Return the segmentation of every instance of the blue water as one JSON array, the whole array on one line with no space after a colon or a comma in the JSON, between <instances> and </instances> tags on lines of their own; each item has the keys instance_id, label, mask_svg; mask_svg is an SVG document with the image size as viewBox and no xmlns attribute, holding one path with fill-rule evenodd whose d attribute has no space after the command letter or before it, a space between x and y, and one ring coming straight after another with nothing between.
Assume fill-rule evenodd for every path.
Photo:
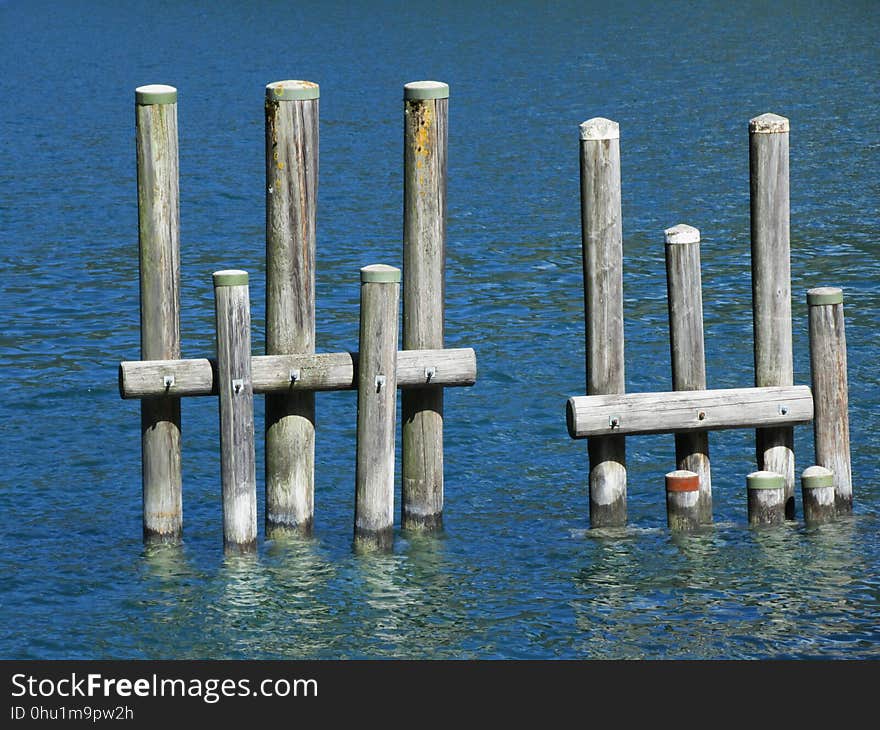
<instances>
[{"instance_id":1,"label":"blue water","mask_svg":"<svg viewBox=\"0 0 880 730\"><path fill-rule=\"evenodd\" d=\"M0 342L0 656L7 658L687 658L880 657L880 368L880 260L877 245L880 167L880 6L875 2L538 3L312 2L32 2L0 1ZM180 89L183 352L189 358L213 353L212 271L233 266L251 271L254 352L263 352L264 295L263 86L283 78L307 78L321 85L321 166L318 231L318 350L331 352L357 348L358 267L371 263L401 264L402 85L428 77L450 83L447 345L475 347L480 370L476 387L446 391L446 530L440 537L397 536L390 556L352 555L355 401L352 393L319 394L315 540L264 541L256 558L224 558L221 541L217 405L211 397L183 402L185 536L183 546L145 549L141 541L139 407L117 395L116 364L139 356L133 88L144 83L170 83ZM670 388L662 230L681 221L701 228L709 387L752 385L747 121L768 110L791 118L792 271L795 381L809 384L805 289L834 284L846 290L855 515L817 530L797 521L772 531L748 529L744 476L754 468L753 433L732 430L711 435L716 524L699 535L675 537L666 528L662 475L674 465L671 435L628 440L629 528L588 531L586 446L567 437L563 403L584 389L577 124L605 115L620 122L623 177L627 391ZM798 470L813 462L811 427L795 429Z\"/></svg>"}]
</instances>

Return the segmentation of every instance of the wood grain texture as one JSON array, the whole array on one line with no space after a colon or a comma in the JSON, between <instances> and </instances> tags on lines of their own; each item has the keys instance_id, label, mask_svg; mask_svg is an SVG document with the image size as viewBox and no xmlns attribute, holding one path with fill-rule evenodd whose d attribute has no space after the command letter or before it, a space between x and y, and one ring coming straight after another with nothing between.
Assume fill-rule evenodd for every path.
<instances>
[{"instance_id":1,"label":"wood grain texture","mask_svg":"<svg viewBox=\"0 0 880 730\"><path fill-rule=\"evenodd\" d=\"M819 465L813 465L804 470L802 477L802 499L804 515L804 520L807 525L817 525L832 521L837 515L836 497L833 474L831 470Z\"/></svg>"},{"instance_id":2,"label":"wood grain texture","mask_svg":"<svg viewBox=\"0 0 880 730\"><path fill-rule=\"evenodd\" d=\"M403 250L403 349L438 349L444 346L444 315L447 201L447 167L448 99L405 99L404 104L404 203ZM443 387L435 386L402 393L402 528L433 530L441 528L444 494L443 455Z\"/></svg>"},{"instance_id":3,"label":"wood grain texture","mask_svg":"<svg viewBox=\"0 0 880 730\"><path fill-rule=\"evenodd\" d=\"M135 105L139 240L141 359L176 359L181 357L179 318L180 261L179 222L179 181L177 103ZM169 397L141 403L142 480L143 484L143 531L145 540L176 540L182 535L182 488L180 403L176 398Z\"/></svg>"},{"instance_id":4,"label":"wood grain texture","mask_svg":"<svg viewBox=\"0 0 880 730\"><path fill-rule=\"evenodd\" d=\"M217 365L220 424L221 476L224 544L227 550L250 551L256 549L257 529L256 468L255 454L253 394L251 376L251 324L248 285L234 286L215 286L215 305L217 336Z\"/></svg>"},{"instance_id":5,"label":"wood grain texture","mask_svg":"<svg viewBox=\"0 0 880 730\"><path fill-rule=\"evenodd\" d=\"M677 226L666 231L665 253L667 277L667 296L670 330L670 342L673 389L677 391L705 390L707 386L705 361L699 231L693 227ZM700 479L699 508L700 520L705 523L712 523L712 494L708 436L707 431L675 434L676 469L697 473Z\"/></svg>"},{"instance_id":6,"label":"wood grain texture","mask_svg":"<svg viewBox=\"0 0 880 730\"><path fill-rule=\"evenodd\" d=\"M571 397L567 403L567 425L572 439L608 435L689 432L738 428L755 428L773 425L786 426L810 422L813 417L813 400L809 386L790 386L784 387L746 388Z\"/></svg>"},{"instance_id":7,"label":"wood grain texture","mask_svg":"<svg viewBox=\"0 0 880 730\"><path fill-rule=\"evenodd\" d=\"M773 115L764 115L751 121L749 141L750 163L751 262L752 272L755 379L756 386L785 386L793 384L790 253L789 186L789 137L787 120ZM756 453L758 468L782 474L785 478L786 514L789 519L794 519L794 498L795 466L792 429L788 428L761 429L756 434ZM763 118L773 123L760 123Z\"/></svg>"},{"instance_id":8,"label":"wood grain texture","mask_svg":"<svg viewBox=\"0 0 880 730\"><path fill-rule=\"evenodd\" d=\"M321 353L310 355L258 355L252 357L253 393L356 390L359 353L349 353ZM121 397L126 399L157 398L170 394L180 397L217 395L215 359L202 358L182 360L135 361L121 362L119 366L119 389ZM396 374L398 388L421 388L427 386L464 387L474 385L477 375L476 357L473 348L453 348L441 350L398 350ZM298 379L291 381L291 373L295 371ZM167 378L174 378L169 384Z\"/></svg>"},{"instance_id":9,"label":"wood grain texture","mask_svg":"<svg viewBox=\"0 0 880 730\"><path fill-rule=\"evenodd\" d=\"M390 550L393 540L396 394L396 363L398 336L399 283L379 283L363 282L361 286L360 357L358 380L356 481L354 536L356 549Z\"/></svg>"},{"instance_id":10,"label":"wood grain texture","mask_svg":"<svg viewBox=\"0 0 880 730\"><path fill-rule=\"evenodd\" d=\"M580 143L582 250L585 304L586 360L586 384L588 395L623 393L625 388L622 269L623 253L620 178L620 155L619 138L582 139ZM590 522L593 527L618 526L626 523L626 488L625 443L623 437L616 436L591 439L588 445L589 463Z\"/></svg>"},{"instance_id":11,"label":"wood grain texture","mask_svg":"<svg viewBox=\"0 0 880 730\"><path fill-rule=\"evenodd\" d=\"M778 484L778 488L757 488L768 477L775 477L778 481L780 474L766 470L759 470L748 475L746 480L747 486L747 498L748 520L750 525L777 525L785 522L785 498L784 479Z\"/></svg>"},{"instance_id":12,"label":"wood grain texture","mask_svg":"<svg viewBox=\"0 0 880 730\"><path fill-rule=\"evenodd\" d=\"M831 470L833 474L838 514L845 514L852 511L853 496L848 409L847 353L843 302L837 304L809 306L809 334L812 389L815 402L814 437L816 463ZM811 292L831 290L825 288Z\"/></svg>"},{"instance_id":13,"label":"wood grain texture","mask_svg":"<svg viewBox=\"0 0 880 730\"><path fill-rule=\"evenodd\" d=\"M266 351L268 355L309 354L315 351L315 300L316 214L319 156L319 99L280 100L269 94L265 102L267 295L266 302ZM311 534L314 511L315 400L313 392L300 389L268 395L266 399L266 457L265 466L267 531L291 530L304 534Z\"/></svg>"}]
</instances>

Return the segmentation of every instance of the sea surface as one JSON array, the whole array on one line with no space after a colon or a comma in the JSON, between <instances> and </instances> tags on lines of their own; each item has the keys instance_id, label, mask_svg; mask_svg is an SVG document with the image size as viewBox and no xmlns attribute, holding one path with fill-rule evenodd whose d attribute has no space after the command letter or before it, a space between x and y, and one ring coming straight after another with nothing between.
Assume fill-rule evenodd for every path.
<instances>
[{"instance_id":1,"label":"sea surface","mask_svg":"<svg viewBox=\"0 0 880 730\"><path fill-rule=\"evenodd\" d=\"M880 225L880 5L876 2L422 2L35 2L0 1L0 647L0 657L21 659L174 658L736 659L880 658ZM233 267L250 271L254 354L264 353L265 286L263 101L265 84L288 77L316 81L321 88L317 287L318 351L356 350L360 266L402 262L402 86L411 80L436 79L450 84L446 346L476 349L478 382L446 393L445 531L430 538L396 531L391 554L367 556L352 553L356 398L352 392L318 394L315 539L270 541L263 536L263 397L256 397L260 545L256 557L223 556L217 401L207 397L183 401L184 539L180 546L142 545L139 404L118 396L117 363L139 359L137 204L134 135L134 88L152 82L179 88L183 356L210 357L214 351L212 271ZM631 438L627 442L629 524L620 530L589 530L586 445L567 436L564 402L585 389L577 125L595 115L617 120L621 129L627 391L670 390L663 229L682 222L701 229L708 387L753 386L747 121L768 111L791 119L791 249L795 383L810 384L805 290L840 285L845 291L855 505L853 515L828 526L806 528L797 489L798 520L772 530L748 528L744 476L755 468L753 431L724 431L710 436L715 502L713 527L679 537L666 528L663 475L675 466L672 435ZM795 428L797 472L814 462L811 426Z\"/></svg>"}]
</instances>

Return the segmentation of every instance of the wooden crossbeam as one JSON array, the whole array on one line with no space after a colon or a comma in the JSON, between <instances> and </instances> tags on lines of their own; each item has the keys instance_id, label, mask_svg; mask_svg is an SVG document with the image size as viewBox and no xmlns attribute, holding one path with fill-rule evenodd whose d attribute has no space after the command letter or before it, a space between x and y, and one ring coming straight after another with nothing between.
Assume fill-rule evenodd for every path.
<instances>
[{"instance_id":1,"label":"wooden crossbeam","mask_svg":"<svg viewBox=\"0 0 880 730\"><path fill-rule=\"evenodd\" d=\"M253 393L267 393L348 390L356 390L358 357L356 353L324 353L305 355L277 355L251 356ZM179 397L217 395L216 362L212 359L198 359L131 361L121 362L119 366L119 392L123 399L141 399L169 396ZM473 348L432 350L402 350L397 353L397 386L404 388L435 386L455 387L473 385L476 381L476 358Z\"/></svg>"},{"instance_id":2,"label":"wooden crossbeam","mask_svg":"<svg viewBox=\"0 0 880 730\"><path fill-rule=\"evenodd\" d=\"M809 386L781 386L611 395L577 396L568 399L566 410L567 424L570 436L576 439L596 436L671 433L742 428L762 428L770 426L789 426L810 422L813 417L813 398Z\"/></svg>"}]
</instances>

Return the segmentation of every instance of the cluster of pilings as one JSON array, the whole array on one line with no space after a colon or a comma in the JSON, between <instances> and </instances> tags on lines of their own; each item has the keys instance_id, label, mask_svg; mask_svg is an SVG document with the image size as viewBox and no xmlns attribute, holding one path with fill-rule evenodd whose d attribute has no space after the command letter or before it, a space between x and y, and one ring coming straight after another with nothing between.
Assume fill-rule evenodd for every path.
<instances>
[{"instance_id":1,"label":"cluster of pilings","mask_svg":"<svg viewBox=\"0 0 880 730\"><path fill-rule=\"evenodd\" d=\"M396 390L402 388L402 528L432 530L443 527L443 387L473 385L477 374L473 349L444 349L444 304L448 85L430 80L404 85L403 350L397 352L401 269L379 264L361 268L360 350L355 353L315 353L315 273L319 122L319 86L309 81L279 81L266 86L265 113L266 189L266 356L251 356L248 272L239 269L214 272L217 346L215 359L181 359L180 315L180 272L177 89L164 85L141 86L135 91L141 303L141 360L119 364L119 385L121 397L141 399L144 539L177 540L182 534L181 397L219 395L224 545L240 550L253 549L258 541L253 396L266 394L265 524L267 537L286 532L311 535L314 517L315 391L358 390L355 531L355 545L388 549L392 543L395 466Z\"/></svg>"},{"instance_id":2,"label":"cluster of pilings","mask_svg":"<svg viewBox=\"0 0 880 730\"><path fill-rule=\"evenodd\" d=\"M587 395L568 399L567 425L572 438L588 438L590 521L594 528L626 524L626 489L625 434L675 433L675 470L665 476L669 528L688 529L712 522L712 487L707 431L734 428L756 428L757 470L746 477L750 524L774 523L795 518L793 425L814 422L815 464L802 473L802 491L805 521L818 523L853 509L847 406L846 349L842 290L828 286L807 291L812 387L793 385L789 215L789 120L774 114L764 114L749 121L752 279L755 387L707 391L703 330L699 230L686 224L665 230L665 244L673 392L625 394L623 298L623 246L620 181L620 132L618 123L597 117L580 125L581 210L585 306Z\"/></svg>"}]
</instances>

